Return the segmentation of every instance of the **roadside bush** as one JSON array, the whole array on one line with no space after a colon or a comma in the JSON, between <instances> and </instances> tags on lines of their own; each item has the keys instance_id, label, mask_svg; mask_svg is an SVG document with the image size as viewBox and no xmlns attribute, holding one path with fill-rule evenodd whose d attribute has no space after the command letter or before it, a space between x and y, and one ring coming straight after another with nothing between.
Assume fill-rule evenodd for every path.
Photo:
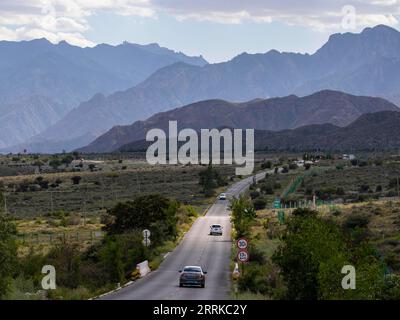
<instances>
[{"instance_id":1,"label":"roadside bush","mask_svg":"<svg viewBox=\"0 0 400 320\"><path fill-rule=\"evenodd\" d=\"M379 298L385 300L400 300L400 276L396 274L392 274L385 277L384 283L381 295Z\"/></svg>"},{"instance_id":2,"label":"roadside bush","mask_svg":"<svg viewBox=\"0 0 400 320\"><path fill-rule=\"evenodd\" d=\"M345 195L345 191L343 187L338 187L336 190L336 195L341 196Z\"/></svg>"},{"instance_id":3,"label":"roadside bush","mask_svg":"<svg viewBox=\"0 0 400 320\"><path fill-rule=\"evenodd\" d=\"M260 249L253 245L251 245L249 246L250 262L255 262L259 264L264 265L267 261L266 257L265 257L263 252Z\"/></svg>"},{"instance_id":4,"label":"roadside bush","mask_svg":"<svg viewBox=\"0 0 400 320\"><path fill-rule=\"evenodd\" d=\"M71 179L73 184L75 185L79 185L82 178L81 176L73 176Z\"/></svg>"},{"instance_id":5,"label":"roadside bush","mask_svg":"<svg viewBox=\"0 0 400 320\"><path fill-rule=\"evenodd\" d=\"M29 185L30 185L28 181L24 181L20 183L19 183L16 189L17 192L27 192L29 189Z\"/></svg>"},{"instance_id":6,"label":"roadside bush","mask_svg":"<svg viewBox=\"0 0 400 320\"><path fill-rule=\"evenodd\" d=\"M81 221L81 216L78 214L73 214L66 218L66 226L72 226L79 225Z\"/></svg>"},{"instance_id":7,"label":"roadside bush","mask_svg":"<svg viewBox=\"0 0 400 320\"><path fill-rule=\"evenodd\" d=\"M57 285L61 287L73 288L77 288L81 282L80 267L80 262L81 262L79 249L77 245L66 243L62 243L62 244L55 246L49 253L46 260L46 263L52 265L56 268L57 272Z\"/></svg>"},{"instance_id":8,"label":"roadside bush","mask_svg":"<svg viewBox=\"0 0 400 320\"><path fill-rule=\"evenodd\" d=\"M267 269L265 267L258 265L252 265L248 264L245 268L246 268L245 273L240 276L238 282L238 286L239 290L244 291L250 291L254 293L260 293L266 295L270 293L271 289L267 281L268 277Z\"/></svg>"},{"instance_id":9,"label":"roadside bush","mask_svg":"<svg viewBox=\"0 0 400 320\"><path fill-rule=\"evenodd\" d=\"M263 184L260 189L262 189L260 190L266 194L270 195L274 193L274 191L273 187L269 184Z\"/></svg>"},{"instance_id":10,"label":"roadside bush","mask_svg":"<svg viewBox=\"0 0 400 320\"><path fill-rule=\"evenodd\" d=\"M252 204L248 199L243 197L239 197L238 199L235 198L231 200L230 207L232 214L232 219L236 232L236 237L246 236L250 231L250 227L253 221L256 217L256 213Z\"/></svg>"},{"instance_id":11,"label":"roadside bush","mask_svg":"<svg viewBox=\"0 0 400 320\"><path fill-rule=\"evenodd\" d=\"M272 162L270 161L266 161L262 163L261 166L262 169L271 169L272 167Z\"/></svg>"},{"instance_id":12,"label":"roadside bush","mask_svg":"<svg viewBox=\"0 0 400 320\"><path fill-rule=\"evenodd\" d=\"M254 191L250 192L250 194L251 199L253 199L253 200L259 197L260 197L261 193L260 195L260 192L257 191Z\"/></svg>"},{"instance_id":13,"label":"roadside bush","mask_svg":"<svg viewBox=\"0 0 400 320\"><path fill-rule=\"evenodd\" d=\"M107 225L103 229L111 234L119 234L127 232L131 230L141 230L148 228L152 230L152 243L156 245L161 243L166 240L177 237L177 226L178 218L177 214L180 204L176 201L171 200L159 195L146 195L124 203L120 203L111 209L107 211L107 214L113 217Z\"/></svg>"},{"instance_id":14,"label":"roadside bush","mask_svg":"<svg viewBox=\"0 0 400 320\"><path fill-rule=\"evenodd\" d=\"M262 198L258 198L253 201L253 205L255 210L261 210L265 209L265 208L267 204L266 200Z\"/></svg>"},{"instance_id":15,"label":"roadside bush","mask_svg":"<svg viewBox=\"0 0 400 320\"><path fill-rule=\"evenodd\" d=\"M370 218L366 215L358 214L354 214L356 215L352 215L347 218L344 223L344 227L347 229L355 229L356 227L360 228L364 228L367 227L370 221Z\"/></svg>"},{"instance_id":16,"label":"roadside bush","mask_svg":"<svg viewBox=\"0 0 400 320\"><path fill-rule=\"evenodd\" d=\"M1 207L0 212L0 298L8 292L11 278L15 271L17 264L17 246L15 240L15 236L17 233L15 224L11 221L9 217L5 216L1 211L4 207Z\"/></svg>"},{"instance_id":17,"label":"roadside bush","mask_svg":"<svg viewBox=\"0 0 400 320\"><path fill-rule=\"evenodd\" d=\"M275 189L280 189L281 188L281 184L278 182L274 182L273 187Z\"/></svg>"}]
</instances>

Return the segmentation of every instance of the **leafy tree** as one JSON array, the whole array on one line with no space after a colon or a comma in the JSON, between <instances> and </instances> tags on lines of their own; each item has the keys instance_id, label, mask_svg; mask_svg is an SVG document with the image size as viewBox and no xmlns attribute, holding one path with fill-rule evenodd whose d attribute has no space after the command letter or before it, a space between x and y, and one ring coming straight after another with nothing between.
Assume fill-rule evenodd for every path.
<instances>
[{"instance_id":1,"label":"leafy tree","mask_svg":"<svg viewBox=\"0 0 400 320\"><path fill-rule=\"evenodd\" d=\"M256 216L256 213L252 204L247 198L243 197L238 197L240 198L235 198L231 200L230 207L232 211L232 217L233 223L237 233L237 237L247 236L250 231L250 227Z\"/></svg>"},{"instance_id":2,"label":"leafy tree","mask_svg":"<svg viewBox=\"0 0 400 320\"><path fill-rule=\"evenodd\" d=\"M79 185L82 178L81 176L73 176L71 179L74 185Z\"/></svg>"},{"instance_id":3,"label":"leafy tree","mask_svg":"<svg viewBox=\"0 0 400 320\"><path fill-rule=\"evenodd\" d=\"M0 200L0 297L7 293L12 276L15 271L17 264L17 246L15 240L15 236L17 233L15 225L11 221L3 212L2 214L3 206L1 206L2 198Z\"/></svg>"},{"instance_id":4,"label":"leafy tree","mask_svg":"<svg viewBox=\"0 0 400 320\"><path fill-rule=\"evenodd\" d=\"M266 161L262 163L261 166L262 169L271 169L272 167L272 162L270 161Z\"/></svg>"},{"instance_id":5,"label":"leafy tree","mask_svg":"<svg viewBox=\"0 0 400 320\"><path fill-rule=\"evenodd\" d=\"M258 198L253 201L254 209L256 210L260 210L265 209L265 208L267 204L266 200L262 198Z\"/></svg>"},{"instance_id":6,"label":"leafy tree","mask_svg":"<svg viewBox=\"0 0 400 320\"><path fill-rule=\"evenodd\" d=\"M179 207L179 203L168 199L159 195L146 195L124 203L119 203L113 208L108 211L108 215L112 216L110 223L105 226L105 230L111 234L120 234L135 230L151 229L152 233L151 239L153 244L161 243L164 240L176 237L177 233L177 212Z\"/></svg>"},{"instance_id":7,"label":"leafy tree","mask_svg":"<svg viewBox=\"0 0 400 320\"><path fill-rule=\"evenodd\" d=\"M319 295L319 287L318 278L321 266L328 265L341 266L338 270L339 274L342 267L349 258L345 250L346 244L338 226L331 222L325 221L317 217L313 212L305 210L295 210L296 214L292 218L288 220L286 233L283 238L283 243L273 255L273 260L281 269L283 277L287 285L287 299L299 299L303 300L318 299Z\"/></svg>"},{"instance_id":8,"label":"leafy tree","mask_svg":"<svg viewBox=\"0 0 400 320\"><path fill-rule=\"evenodd\" d=\"M56 159L52 159L51 161L50 159L49 166L51 166L55 171L61 164L60 160Z\"/></svg>"},{"instance_id":9,"label":"leafy tree","mask_svg":"<svg viewBox=\"0 0 400 320\"><path fill-rule=\"evenodd\" d=\"M260 195L260 192L256 191L252 191L250 194L251 199L253 200L259 197L260 197L261 193Z\"/></svg>"},{"instance_id":10,"label":"leafy tree","mask_svg":"<svg viewBox=\"0 0 400 320\"><path fill-rule=\"evenodd\" d=\"M119 283L123 282L124 278L124 272L123 253L121 244L119 240L111 237L107 237L103 242L103 244L99 252L99 258L102 263L109 274L110 281L115 283Z\"/></svg>"},{"instance_id":11,"label":"leafy tree","mask_svg":"<svg viewBox=\"0 0 400 320\"><path fill-rule=\"evenodd\" d=\"M57 272L57 285L66 287L71 288L77 288L81 281L80 272L80 268L81 258L79 249L77 245L70 244L65 242L58 245L51 250L48 255L46 260L48 264L53 265Z\"/></svg>"},{"instance_id":12,"label":"leafy tree","mask_svg":"<svg viewBox=\"0 0 400 320\"><path fill-rule=\"evenodd\" d=\"M61 161L61 163L65 165L67 167L71 164L74 158L70 155L66 155Z\"/></svg>"},{"instance_id":13,"label":"leafy tree","mask_svg":"<svg viewBox=\"0 0 400 320\"><path fill-rule=\"evenodd\" d=\"M226 179L219 174L217 170L215 170L211 164L207 166L207 168L199 173L199 183L203 188L203 192L207 198L208 197L214 195L214 189L218 187L219 186L223 186L227 184Z\"/></svg>"},{"instance_id":14,"label":"leafy tree","mask_svg":"<svg viewBox=\"0 0 400 320\"><path fill-rule=\"evenodd\" d=\"M287 228L282 240L282 244L273 255L273 261L280 267L282 275L287 285L286 298L291 299L376 299L380 297L385 284L383 274L383 265L379 260L376 251L364 240L359 239L359 228L345 231L334 222L318 217L317 213L308 209L297 209L287 223ZM344 276L341 272L344 265L353 265L356 270L356 290L343 290L341 283ZM392 293L396 295L396 289Z\"/></svg>"},{"instance_id":15,"label":"leafy tree","mask_svg":"<svg viewBox=\"0 0 400 320\"><path fill-rule=\"evenodd\" d=\"M37 167L38 167L38 171L40 172L42 167L44 164L44 162L40 160L38 160L34 162L33 165Z\"/></svg>"}]
</instances>

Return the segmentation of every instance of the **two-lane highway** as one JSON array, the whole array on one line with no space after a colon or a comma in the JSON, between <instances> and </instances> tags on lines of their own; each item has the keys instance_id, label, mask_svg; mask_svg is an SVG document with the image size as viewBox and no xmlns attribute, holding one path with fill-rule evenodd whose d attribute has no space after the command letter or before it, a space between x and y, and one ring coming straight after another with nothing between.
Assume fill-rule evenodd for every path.
<instances>
[{"instance_id":1,"label":"two-lane highway","mask_svg":"<svg viewBox=\"0 0 400 320\"><path fill-rule=\"evenodd\" d=\"M231 232L230 214L228 210L229 200L217 200L210 208L205 216L198 218L174 251L169 254L157 270L153 271L149 275L118 291L102 297L107 300L161 300L165 299L174 300L220 300L229 298L230 282ZM179 272L185 265L199 265L207 272L205 288L179 287ZM253 182L253 177L248 177L230 187L226 192L228 196L237 196L248 188ZM219 224L223 226L223 236L209 236L211 224ZM266 173L261 173L256 176L257 180L264 177Z\"/></svg>"}]
</instances>

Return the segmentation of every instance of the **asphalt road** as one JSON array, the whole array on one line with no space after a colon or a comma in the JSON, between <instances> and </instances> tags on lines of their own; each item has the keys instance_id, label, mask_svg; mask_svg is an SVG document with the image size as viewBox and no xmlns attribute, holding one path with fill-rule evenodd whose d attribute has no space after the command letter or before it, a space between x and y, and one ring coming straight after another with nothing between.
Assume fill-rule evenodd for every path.
<instances>
[{"instance_id":1,"label":"asphalt road","mask_svg":"<svg viewBox=\"0 0 400 320\"><path fill-rule=\"evenodd\" d=\"M136 281L131 285L101 298L107 300L220 300L229 298L230 283L231 235L231 229L230 218L228 209L229 201L225 200L217 200L210 208L205 216L198 218L174 251L168 255L158 269L152 272L145 277ZM199 265L207 272L205 288L179 287L178 283L180 270L187 265ZM226 192L228 196L237 196L248 188L253 181L253 177L249 177L231 186ZM223 226L223 236L209 236L209 230L211 224L219 224ZM264 177L265 173L257 174L257 180Z\"/></svg>"}]
</instances>

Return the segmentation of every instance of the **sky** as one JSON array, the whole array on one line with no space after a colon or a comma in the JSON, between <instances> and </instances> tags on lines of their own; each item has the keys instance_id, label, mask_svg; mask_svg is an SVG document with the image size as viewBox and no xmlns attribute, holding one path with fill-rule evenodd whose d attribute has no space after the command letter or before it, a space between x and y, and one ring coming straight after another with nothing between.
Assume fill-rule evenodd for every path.
<instances>
[{"instance_id":1,"label":"sky","mask_svg":"<svg viewBox=\"0 0 400 320\"><path fill-rule=\"evenodd\" d=\"M254 53L262 53L274 49L281 51L312 53L324 44L331 33L360 32L363 28L383 24L400 29L400 0L244 0L76 0L0 0L0 40L18 41L45 38L54 43L64 40L71 44L84 47L104 43L116 45L125 41L142 44L154 43L190 55L201 55L210 62L226 61L243 52Z\"/></svg>"}]
</instances>

